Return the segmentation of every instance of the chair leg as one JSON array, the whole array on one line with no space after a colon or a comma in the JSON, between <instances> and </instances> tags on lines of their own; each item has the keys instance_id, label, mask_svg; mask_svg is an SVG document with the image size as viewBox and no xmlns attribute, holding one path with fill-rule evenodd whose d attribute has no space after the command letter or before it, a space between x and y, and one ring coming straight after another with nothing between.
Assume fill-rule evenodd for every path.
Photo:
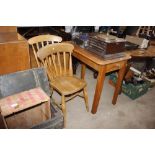
<instances>
[{"instance_id":1,"label":"chair leg","mask_svg":"<svg viewBox=\"0 0 155 155\"><path fill-rule=\"evenodd\" d=\"M66 96L62 95L62 102L61 100L62 105L60 106L62 106L62 110L64 117L64 127L66 127L66 108L65 97Z\"/></svg>"},{"instance_id":2,"label":"chair leg","mask_svg":"<svg viewBox=\"0 0 155 155\"><path fill-rule=\"evenodd\" d=\"M50 86L51 94L52 95L53 95L54 89L53 90L52 86Z\"/></svg>"},{"instance_id":3,"label":"chair leg","mask_svg":"<svg viewBox=\"0 0 155 155\"><path fill-rule=\"evenodd\" d=\"M84 98L87 112L89 112L88 97L87 92L86 86L83 90Z\"/></svg>"}]
</instances>

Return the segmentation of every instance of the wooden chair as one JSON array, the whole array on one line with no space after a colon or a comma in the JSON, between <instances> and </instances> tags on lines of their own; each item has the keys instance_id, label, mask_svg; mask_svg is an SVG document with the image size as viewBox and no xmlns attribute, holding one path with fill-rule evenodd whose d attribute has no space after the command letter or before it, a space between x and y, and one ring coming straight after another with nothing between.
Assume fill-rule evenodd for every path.
<instances>
[{"instance_id":1,"label":"wooden chair","mask_svg":"<svg viewBox=\"0 0 155 155\"><path fill-rule=\"evenodd\" d=\"M34 54L38 67L40 67L40 64L36 54L39 49L49 44L51 44L58 43L62 41L62 38L58 36L52 35L38 35L40 36L36 36L29 39L28 42L32 48Z\"/></svg>"},{"instance_id":2,"label":"wooden chair","mask_svg":"<svg viewBox=\"0 0 155 155\"><path fill-rule=\"evenodd\" d=\"M88 102L88 98L86 88L86 82L82 79L76 78L78 77L73 76L72 65L72 57L71 55L74 48L75 47L71 44L67 43L59 43L55 44L46 46L38 51L37 54L38 57L41 62L42 66L43 66L46 68L50 83L51 87L58 92L62 96L61 101L61 108L64 115L64 127L66 124L66 102L71 99L78 95L81 97L84 97L86 109L89 111ZM83 91L83 95L82 96L79 94L82 90ZM68 100L65 100L67 96L68 98L69 96Z\"/></svg>"}]
</instances>

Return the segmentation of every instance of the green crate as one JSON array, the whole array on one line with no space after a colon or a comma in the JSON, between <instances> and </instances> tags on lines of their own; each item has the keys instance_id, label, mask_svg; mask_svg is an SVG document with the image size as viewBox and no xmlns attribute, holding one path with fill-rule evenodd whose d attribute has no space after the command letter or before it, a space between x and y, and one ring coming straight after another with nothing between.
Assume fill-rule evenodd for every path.
<instances>
[{"instance_id":1,"label":"green crate","mask_svg":"<svg viewBox=\"0 0 155 155\"><path fill-rule=\"evenodd\" d=\"M150 86L149 82L145 82L142 84L137 84L136 86L130 83L128 84L124 84L123 82L122 87L122 92L129 97L134 100L135 99L145 94L148 90L148 89ZM110 80L115 84L116 84L117 78L116 74L112 73L114 74L112 74L109 76L109 80Z\"/></svg>"}]
</instances>

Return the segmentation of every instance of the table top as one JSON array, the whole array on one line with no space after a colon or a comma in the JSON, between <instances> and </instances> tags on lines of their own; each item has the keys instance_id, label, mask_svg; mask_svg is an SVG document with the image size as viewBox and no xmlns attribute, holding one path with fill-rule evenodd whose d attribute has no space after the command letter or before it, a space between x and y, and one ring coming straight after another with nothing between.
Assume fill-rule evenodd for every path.
<instances>
[{"instance_id":1,"label":"table top","mask_svg":"<svg viewBox=\"0 0 155 155\"><path fill-rule=\"evenodd\" d=\"M82 48L79 46L73 43L72 44L74 45L73 56L76 55L80 55L87 58L88 59L93 62L99 65L104 65L113 63L121 61L130 59L131 57L130 55L125 53L125 56L120 58L110 59L112 60L106 60L99 56L94 53L90 52L86 49Z\"/></svg>"},{"instance_id":2,"label":"table top","mask_svg":"<svg viewBox=\"0 0 155 155\"><path fill-rule=\"evenodd\" d=\"M146 58L151 58L155 57L155 46L149 46L148 49L139 49L128 51L126 53L133 57Z\"/></svg>"},{"instance_id":3,"label":"table top","mask_svg":"<svg viewBox=\"0 0 155 155\"><path fill-rule=\"evenodd\" d=\"M4 98L0 100L0 109L1 113L3 116L7 116L20 111L39 104L50 100L50 99L42 89L38 87L38 88L31 89L27 91L21 92L17 94L10 96Z\"/></svg>"}]
</instances>

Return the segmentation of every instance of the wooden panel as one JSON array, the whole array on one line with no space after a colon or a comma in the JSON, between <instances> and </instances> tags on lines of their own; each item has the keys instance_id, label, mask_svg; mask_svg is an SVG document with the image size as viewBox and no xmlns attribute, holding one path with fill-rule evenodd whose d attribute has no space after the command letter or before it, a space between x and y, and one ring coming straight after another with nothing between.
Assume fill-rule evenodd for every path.
<instances>
[{"instance_id":1,"label":"wooden panel","mask_svg":"<svg viewBox=\"0 0 155 155\"><path fill-rule=\"evenodd\" d=\"M49 119L50 119L50 117L46 107L46 104L49 104L45 102L44 103L35 107L33 107L29 109L18 113L10 116L6 118L5 119L6 123L8 128L12 129L17 128L30 128L35 125L45 121ZM50 107L49 108L50 110Z\"/></svg>"},{"instance_id":2,"label":"wooden panel","mask_svg":"<svg viewBox=\"0 0 155 155\"><path fill-rule=\"evenodd\" d=\"M9 33L0 33L0 44L8 42L13 42L18 41L18 37L17 33L11 33L13 32Z\"/></svg>"},{"instance_id":3,"label":"wooden panel","mask_svg":"<svg viewBox=\"0 0 155 155\"><path fill-rule=\"evenodd\" d=\"M15 26L0 26L0 33L13 32L17 32L17 27Z\"/></svg>"},{"instance_id":4,"label":"wooden panel","mask_svg":"<svg viewBox=\"0 0 155 155\"><path fill-rule=\"evenodd\" d=\"M0 129L4 129L7 128L5 123L4 118L1 114L0 112Z\"/></svg>"},{"instance_id":5,"label":"wooden panel","mask_svg":"<svg viewBox=\"0 0 155 155\"><path fill-rule=\"evenodd\" d=\"M125 50L125 42L119 42L121 43L117 42L115 43L108 43L107 46L106 53L108 54L112 54L122 52Z\"/></svg>"},{"instance_id":6,"label":"wooden panel","mask_svg":"<svg viewBox=\"0 0 155 155\"><path fill-rule=\"evenodd\" d=\"M0 74L6 74L18 71L25 70L30 68L30 64L29 49L27 41L22 38L18 38L20 37L17 35L17 39L13 40L14 39L8 41L7 38L9 38L9 34L7 34L7 37L3 38L6 42L1 42L0 45Z\"/></svg>"}]
</instances>

